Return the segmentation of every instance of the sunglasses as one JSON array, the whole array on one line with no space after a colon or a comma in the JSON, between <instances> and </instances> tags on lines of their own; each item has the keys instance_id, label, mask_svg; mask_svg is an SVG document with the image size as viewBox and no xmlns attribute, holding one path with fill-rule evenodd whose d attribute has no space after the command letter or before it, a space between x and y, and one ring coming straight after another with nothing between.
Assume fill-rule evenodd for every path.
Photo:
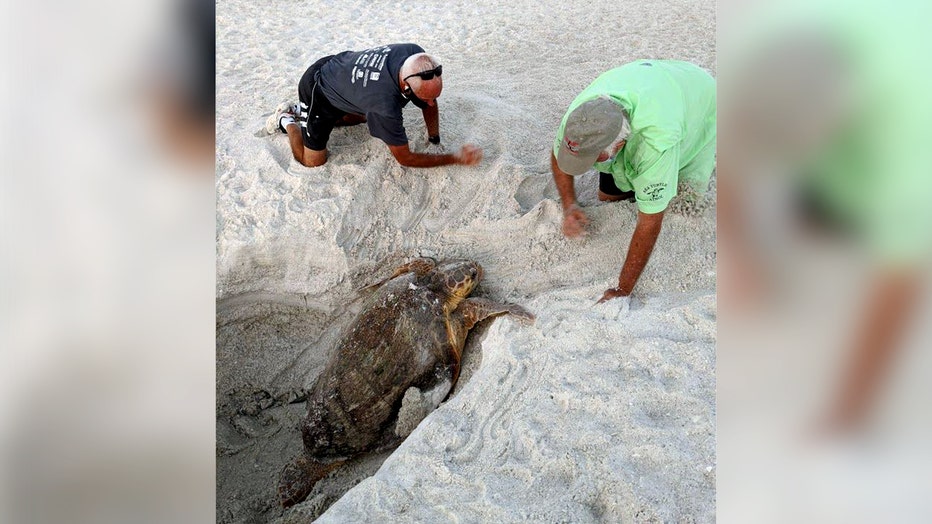
<instances>
[{"instance_id":1,"label":"sunglasses","mask_svg":"<svg viewBox=\"0 0 932 524\"><path fill-rule=\"evenodd\" d=\"M410 78L414 76L419 77L424 80L432 80L435 76L440 77L442 73L442 65L439 65L434 69L417 73L408 76L402 79L405 81Z\"/></svg>"}]
</instances>

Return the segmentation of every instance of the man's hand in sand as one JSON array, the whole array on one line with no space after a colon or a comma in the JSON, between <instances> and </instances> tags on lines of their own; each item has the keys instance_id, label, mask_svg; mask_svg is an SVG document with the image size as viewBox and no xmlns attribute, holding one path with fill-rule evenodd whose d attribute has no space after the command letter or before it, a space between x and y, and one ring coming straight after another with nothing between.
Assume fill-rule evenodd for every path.
<instances>
[{"instance_id":1,"label":"man's hand in sand","mask_svg":"<svg viewBox=\"0 0 932 524\"><path fill-rule=\"evenodd\" d=\"M603 298L593 305L596 315L607 321L619 321L627 317L630 310L630 296L626 295L624 296L617 296L610 299Z\"/></svg>"},{"instance_id":2,"label":"man's hand in sand","mask_svg":"<svg viewBox=\"0 0 932 524\"><path fill-rule=\"evenodd\" d=\"M600 304L616 298L628 296L626 294L617 288L611 288L606 290L601 298L596 304Z\"/></svg>"},{"instance_id":3,"label":"man's hand in sand","mask_svg":"<svg viewBox=\"0 0 932 524\"><path fill-rule=\"evenodd\" d=\"M483 155L481 149L471 144L466 144L461 149L459 153L454 155L457 164L470 166L478 164L481 160Z\"/></svg>"},{"instance_id":4,"label":"man's hand in sand","mask_svg":"<svg viewBox=\"0 0 932 524\"><path fill-rule=\"evenodd\" d=\"M562 229L565 236L569 238L577 238L586 234L585 228L588 224L588 219L583 211L575 204L571 204L568 208L564 210L564 217Z\"/></svg>"}]
</instances>

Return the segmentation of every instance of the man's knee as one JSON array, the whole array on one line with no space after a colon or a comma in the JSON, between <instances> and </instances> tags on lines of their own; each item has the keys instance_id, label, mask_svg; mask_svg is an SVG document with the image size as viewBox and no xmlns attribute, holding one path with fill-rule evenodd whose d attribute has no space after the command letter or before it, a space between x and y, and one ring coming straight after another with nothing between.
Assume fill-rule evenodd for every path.
<instances>
[{"instance_id":1,"label":"man's knee","mask_svg":"<svg viewBox=\"0 0 932 524\"><path fill-rule=\"evenodd\" d=\"M621 192L621 194L609 194L604 192L600 189L598 192L598 198L600 201L607 202L630 201L634 201L635 197L635 192L631 191L627 192Z\"/></svg>"},{"instance_id":2,"label":"man's knee","mask_svg":"<svg viewBox=\"0 0 932 524\"><path fill-rule=\"evenodd\" d=\"M300 163L306 167L317 167L321 166L325 164L327 159L325 158L321 160L313 159L295 159Z\"/></svg>"},{"instance_id":3,"label":"man's knee","mask_svg":"<svg viewBox=\"0 0 932 524\"><path fill-rule=\"evenodd\" d=\"M295 157L301 164L307 167L318 167L326 163L328 156L328 154L326 149L319 151L310 149L305 146L303 158L299 158Z\"/></svg>"},{"instance_id":4,"label":"man's knee","mask_svg":"<svg viewBox=\"0 0 932 524\"><path fill-rule=\"evenodd\" d=\"M598 192L598 201L609 202L619 201L623 199L623 197L619 195L612 195L602 192L600 189Z\"/></svg>"}]
</instances>

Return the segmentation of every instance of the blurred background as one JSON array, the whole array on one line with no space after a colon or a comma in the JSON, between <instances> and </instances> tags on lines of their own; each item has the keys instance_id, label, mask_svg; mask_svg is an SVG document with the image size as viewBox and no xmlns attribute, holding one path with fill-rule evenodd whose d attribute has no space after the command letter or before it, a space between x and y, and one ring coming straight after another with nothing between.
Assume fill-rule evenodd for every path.
<instances>
[{"instance_id":1,"label":"blurred background","mask_svg":"<svg viewBox=\"0 0 932 524\"><path fill-rule=\"evenodd\" d=\"M1 98L3 103L0 284L0 522L181 522L214 520L214 4L203 0L57 3L40 0L26 6L3 3ZM928 2L831 1L743 2L727 0L718 4L719 174L718 520L725 522L929 522L932 451L930 285L932 80L927 56L932 16Z\"/></svg>"},{"instance_id":2,"label":"blurred background","mask_svg":"<svg viewBox=\"0 0 932 524\"><path fill-rule=\"evenodd\" d=\"M214 475L214 301L214 3L202 0L122 2L103 0L66 3L42 1L2 3L2 85L3 119L0 207L3 240L0 295L0 522L208 522L213 519Z\"/></svg>"},{"instance_id":3,"label":"blurred background","mask_svg":"<svg viewBox=\"0 0 932 524\"><path fill-rule=\"evenodd\" d=\"M719 93L718 211L719 324L717 382L717 513L721 522L928 522L931 516L932 412L928 408L932 368L929 285L932 232L932 147L932 77L928 57L932 3L915 1L894 2L817 0L776 3L721 2L718 11Z\"/></svg>"}]
</instances>

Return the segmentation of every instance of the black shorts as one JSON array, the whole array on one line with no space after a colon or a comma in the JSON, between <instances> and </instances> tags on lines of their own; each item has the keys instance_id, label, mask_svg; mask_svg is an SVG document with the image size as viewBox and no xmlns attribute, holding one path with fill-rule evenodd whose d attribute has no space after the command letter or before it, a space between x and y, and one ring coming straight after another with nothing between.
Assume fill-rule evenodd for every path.
<instances>
[{"instance_id":1,"label":"black shorts","mask_svg":"<svg viewBox=\"0 0 932 524\"><path fill-rule=\"evenodd\" d=\"M337 122L341 120L347 113L336 108L329 102L322 92L318 83L319 73L321 67L334 57L333 55L322 58L310 66L300 80L298 89L299 93L300 109L297 122L301 130L305 147L317 151L325 150L330 135Z\"/></svg>"},{"instance_id":2,"label":"black shorts","mask_svg":"<svg viewBox=\"0 0 932 524\"><path fill-rule=\"evenodd\" d=\"M599 172L599 190L603 193L613 196L619 196L632 199L636 196L633 191L623 191L619 189L615 183L612 175L604 172Z\"/></svg>"}]
</instances>

